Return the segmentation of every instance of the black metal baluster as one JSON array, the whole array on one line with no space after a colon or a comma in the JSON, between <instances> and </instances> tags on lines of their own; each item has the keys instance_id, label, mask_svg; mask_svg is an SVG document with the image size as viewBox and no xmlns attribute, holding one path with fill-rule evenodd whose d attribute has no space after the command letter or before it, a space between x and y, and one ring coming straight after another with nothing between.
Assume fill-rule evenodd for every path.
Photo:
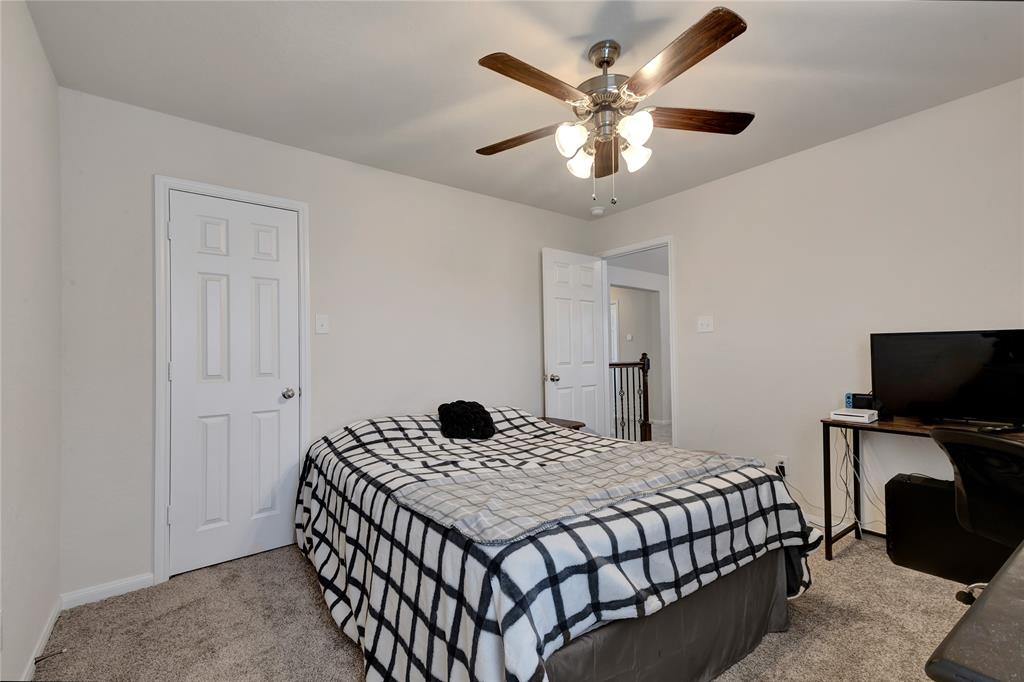
<instances>
[{"instance_id":1,"label":"black metal baluster","mask_svg":"<svg viewBox=\"0 0 1024 682\"><path fill-rule=\"evenodd\" d=\"M640 428L643 423L643 366L637 368L636 374L637 382L637 388L633 395L634 403L636 407L637 440L643 440L643 429Z\"/></svg>"},{"instance_id":2,"label":"black metal baluster","mask_svg":"<svg viewBox=\"0 0 1024 682\"><path fill-rule=\"evenodd\" d=\"M623 413L624 406L622 388L624 376L620 367L617 372L618 380L616 397L619 407L618 406L619 415L619 438L625 438L624 429L625 423Z\"/></svg>"},{"instance_id":3,"label":"black metal baluster","mask_svg":"<svg viewBox=\"0 0 1024 682\"><path fill-rule=\"evenodd\" d=\"M630 440L634 440L633 433L633 375L632 368L626 370L626 418L629 424L627 431L630 435Z\"/></svg>"},{"instance_id":4,"label":"black metal baluster","mask_svg":"<svg viewBox=\"0 0 1024 682\"><path fill-rule=\"evenodd\" d=\"M625 438L625 427L624 394L623 383L624 385L624 376L620 367L618 395L620 415L620 438Z\"/></svg>"},{"instance_id":5,"label":"black metal baluster","mask_svg":"<svg viewBox=\"0 0 1024 682\"><path fill-rule=\"evenodd\" d=\"M634 421L635 407L633 391L634 383L634 372L630 367L629 376L629 398L627 404L629 409L629 413L628 417L629 421L629 428L630 440L636 440L635 435Z\"/></svg>"},{"instance_id":6,"label":"black metal baluster","mask_svg":"<svg viewBox=\"0 0 1024 682\"><path fill-rule=\"evenodd\" d=\"M616 438L620 437L619 435L618 416L619 412L618 405L616 398L617 392L617 377L618 373L617 368L612 367L611 370L612 392L613 426L613 431Z\"/></svg>"},{"instance_id":7,"label":"black metal baluster","mask_svg":"<svg viewBox=\"0 0 1024 682\"><path fill-rule=\"evenodd\" d=\"M613 426L614 437L619 437L618 420L618 405L615 398L617 389L617 375L618 373L616 368L611 369L612 392Z\"/></svg>"}]
</instances>

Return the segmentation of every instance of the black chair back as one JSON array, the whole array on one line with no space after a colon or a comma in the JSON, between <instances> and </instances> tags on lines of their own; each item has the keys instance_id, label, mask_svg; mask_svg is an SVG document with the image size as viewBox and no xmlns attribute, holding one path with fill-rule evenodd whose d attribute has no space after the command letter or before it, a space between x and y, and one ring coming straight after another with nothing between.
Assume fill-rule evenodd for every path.
<instances>
[{"instance_id":1,"label":"black chair back","mask_svg":"<svg viewBox=\"0 0 1024 682\"><path fill-rule=\"evenodd\" d=\"M933 438L947 454L954 469L956 497L956 512L959 523L969 531L1014 548L1024 540L1024 442L966 430L943 428L935 428L930 432Z\"/></svg>"}]
</instances>

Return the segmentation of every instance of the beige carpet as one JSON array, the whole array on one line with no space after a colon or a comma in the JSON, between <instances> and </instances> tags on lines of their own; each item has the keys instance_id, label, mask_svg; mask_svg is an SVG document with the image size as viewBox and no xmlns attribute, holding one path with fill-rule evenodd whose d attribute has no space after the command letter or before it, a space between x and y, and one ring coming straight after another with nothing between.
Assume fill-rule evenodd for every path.
<instances>
[{"instance_id":1,"label":"beige carpet","mask_svg":"<svg viewBox=\"0 0 1024 682\"><path fill-rule=\"evenodd\" d=\"M60 616L45 652L70 650L39 663L36 680L362 680L359 649L337 630L324 605L313 572L296 548L290 547L178 576L159 586L66 611ZM823 680L924 680L923 663L966 608L954 600L955 584L894 566L886 558L883 541L871 539L860 542L843 540L835 561L825 563L821 550L812 557L813 587L805 597L792 603L790 631L767 636L758 649L718 679L731 682L754 680L818 681Z\"/></svg>"}]
</instances>

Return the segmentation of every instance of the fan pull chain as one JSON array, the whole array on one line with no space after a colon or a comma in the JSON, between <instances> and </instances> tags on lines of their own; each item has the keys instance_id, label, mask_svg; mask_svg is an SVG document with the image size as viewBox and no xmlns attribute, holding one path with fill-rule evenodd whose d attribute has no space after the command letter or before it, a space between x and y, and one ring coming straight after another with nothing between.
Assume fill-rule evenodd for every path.
<instances>
[{"instance_id":1,"label":"fan pull chain","mask_svg":"<svg viewBox=\"0 0 1024 682\"><path fill-rule=\"evenodd\" d=\"M597 200L596 187L596 162L591 165L591 172L593 184L592 196L592 200L595 201Z\"/></svg>"},{"instance_id":2,"label":"fan pull chain","mask_svg":"<svg viewBox=\"0 0 1024 682\"><path fill-rule=\"evenodd\" d=\"M615 188L615 179L618 161L618 148L616 142L616 136L613 132L612 139L612 153L611 168L612 182L610 202L612 206L617 204L617 200Z\"/></svg>"}]
</instances>

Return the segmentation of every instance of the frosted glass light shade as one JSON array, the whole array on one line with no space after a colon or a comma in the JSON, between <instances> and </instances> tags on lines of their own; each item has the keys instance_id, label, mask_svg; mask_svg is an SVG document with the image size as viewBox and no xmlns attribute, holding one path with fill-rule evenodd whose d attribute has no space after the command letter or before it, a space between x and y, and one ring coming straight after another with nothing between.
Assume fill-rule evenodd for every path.
<instances>
[{"instance_id":1,"label":"frosted glass light shade","mask_svg":"<svg viewBox=\"0 0 1024 682\"><path fill-rule=\"evenodd\" d=\"M572 158L582 146L586 143L589 133L584 125L576 123L563 123L556 129L555 136L555 140L556 148L563 157L568 158Z\"/></svg>"},{"instance_id":2,"label":"frosted glass light shade","mask_svg":"<svg viewBox=\"0 0 1024 682\"><path fill-rule=\"evenodd\" d=\"M648 161L652 154L652 150L641 145L631 145L622 150L622 158L626 161L627 169L630 173L635 172L642 168Z\"/></svg>"},{"instance_id":3,"label":"frosted glass light shade","mask_svg":"<svg viewBox=\"0 0 1024 682\"><path fill-rule=\"evenodd\" d=\"M568 170L576 177L582 179L589 179L592 167L594 163L594 155L590 154L583 150L579 150L566 164Z\"/></svg>"},{"instance_id":4,"label":"frosted glass light shade","mask_svg":"<svg viewBox=\"0 0 1024 682\"><path fill-rule=\"evenodd\" d=\"M646 143L651 136L654 128L653 118L649 110L645 109L622 118L617 125L617 132L623 138L632 146L639 147Z\"/></svg>"}]
</instances>

